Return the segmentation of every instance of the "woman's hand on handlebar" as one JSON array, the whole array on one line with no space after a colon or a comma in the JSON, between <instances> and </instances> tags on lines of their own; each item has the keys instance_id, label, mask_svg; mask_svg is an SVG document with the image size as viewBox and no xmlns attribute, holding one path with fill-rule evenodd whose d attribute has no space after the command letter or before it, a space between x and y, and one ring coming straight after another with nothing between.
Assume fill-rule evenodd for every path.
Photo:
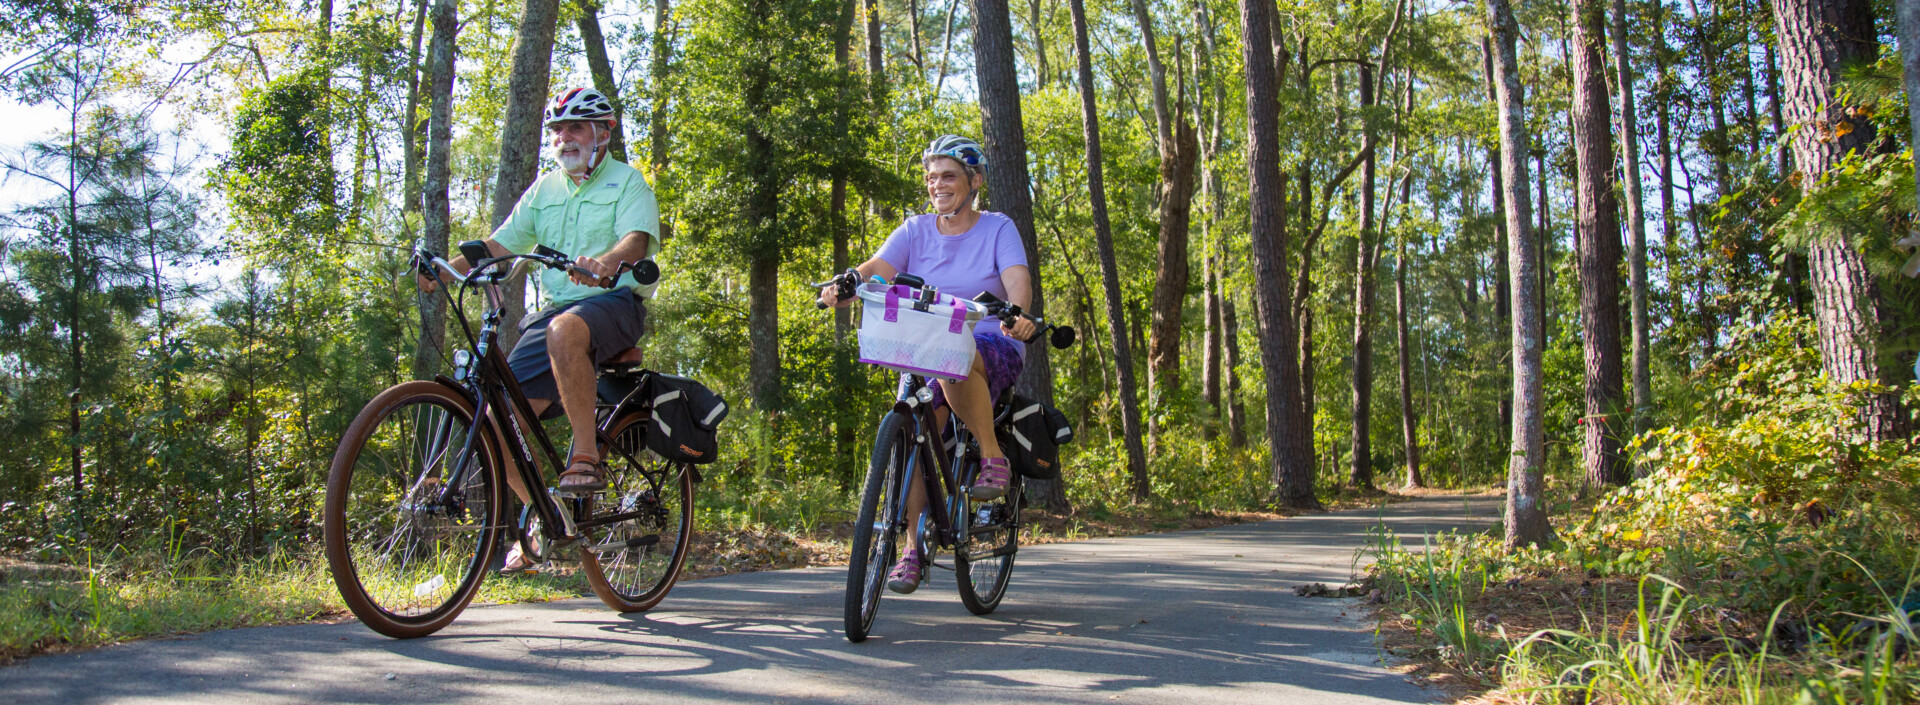
<instances>
[{"instance_id":1,"label":"woman's hand on handlebar","mask_svg":"<svg viewBox=\"0 0 1920 705\"><path fill-rule=\"evenodd\" d=\"M1015 316L1010 322L1003 319L1001 323L1001 332L1006 335L1022 342L1031 341L1039 328L1033 319L1023 316Z\"/></svg>"}]
</instances>

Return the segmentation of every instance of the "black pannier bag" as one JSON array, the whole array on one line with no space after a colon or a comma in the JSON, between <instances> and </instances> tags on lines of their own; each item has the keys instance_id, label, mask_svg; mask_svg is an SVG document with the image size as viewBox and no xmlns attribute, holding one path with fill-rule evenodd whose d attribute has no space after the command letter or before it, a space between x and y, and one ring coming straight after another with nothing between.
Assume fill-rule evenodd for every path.
<instances>
[{"instance_id":1,"label":"black pannier bag","mask_svg":"<svg viewBox=\"0 0 1920 705\"><path fill-rule=\"evenodd\" d=\"M717 457L717 427L730 410L722 397L699 382L685 377L655 373L648 380L648 403L652 409L652 426L646 435L647 447L669 461L702 464L712 463Z\"/></svg>"},{"instance_id":2,"label":"black pannier bag","mask_svg":"<svg viewBox=\"0 0 1920 705\"><path fill-rule=\"evenodd\" d=\"M1064 414L1057 409L1020 395L1012 395L1006 421L997 428L998 440L1012 467L1027 478L1045 480L1057 479L1059 473L1059 446L1073 440L1073 430Z\"/></svg>"}]
</instances>

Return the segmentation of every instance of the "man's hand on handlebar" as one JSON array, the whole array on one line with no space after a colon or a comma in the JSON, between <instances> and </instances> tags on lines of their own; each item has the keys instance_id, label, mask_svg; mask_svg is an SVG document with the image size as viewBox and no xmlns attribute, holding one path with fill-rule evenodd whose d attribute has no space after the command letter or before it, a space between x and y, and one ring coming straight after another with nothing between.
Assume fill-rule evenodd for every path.
<instances>
[{"instance_id":1,"label":"man's hand on handlebar","mask_svg":"<svg viewBox=\"0 0 1920 705\"><path fill-rule=\"evenodd\" d=\"M610 288L617 274L618 265L607 265L594 258L579 255L568 269L569 277L573 282L584 285Z\"/></svg>"}]
</instances>

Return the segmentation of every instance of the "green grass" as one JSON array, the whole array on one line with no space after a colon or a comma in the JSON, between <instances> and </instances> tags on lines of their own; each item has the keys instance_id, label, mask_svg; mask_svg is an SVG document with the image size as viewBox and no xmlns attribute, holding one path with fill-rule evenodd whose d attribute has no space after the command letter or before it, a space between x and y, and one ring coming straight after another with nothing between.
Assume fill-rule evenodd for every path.
<instances>
[{"instance_id":1,"label":"green grass","mask_svg":"<svg viewBox=\"0 0 1920 705\"><path fill-rule=\"evenodd\" d=\"M1428 538L1422 551L1408 551L1392 533L1379 527L1361 555L1373 561L1370 574L1388 597L1386 628L1406 628L1424 648L1414 652L1428 658L1425 667L1452 668L1486 683L1490 702L1596 702L1657 705L1680 703L1784 703L1920 703L1920 658L1901 644L1920 645L1900 598L1917 583L1913 569L1905 576L1875 576L1862 562L1835 551L1835 560L1856 565L1870 585L1883 586L1873 608L1864 613L1814 609L1792 598L1776 604L1768 614L1740 613L1715 596L1726 594L1725 585L1703 584L1697 591L1656 573L1644 573L1620 592L1630 591L1623 613L1606 592L1613 583L1582 580L1584 600L1563 600L1562 583L1539 579L1552 569L1554 555L1507 554L1493 537L1449 534ZM1567 625L1516 632L1484 615L1506 614L1506 623L1550 621ZM1701 558L1725 562L1734 556L1720 555ZM1499 591L1492 585L1511 580Z\"/></svg>"},{"instance_id":2,"label":"green grass","mask_svg":"<svg viewBox=\"0 0 1920 705\"><path fill-rule=\"evenodd\" d=\"M154 553L119 553L95 561L91 567L11 566L0 576L0 663L40 653L65 651L145 638L222 629L350 617L320 556L278 554L231 562L207 554L183 558ZM537 602L585 595L585 580L572 570L531 575L487 577L476 599L482 603Z\"/></svg>"}]
</instances>

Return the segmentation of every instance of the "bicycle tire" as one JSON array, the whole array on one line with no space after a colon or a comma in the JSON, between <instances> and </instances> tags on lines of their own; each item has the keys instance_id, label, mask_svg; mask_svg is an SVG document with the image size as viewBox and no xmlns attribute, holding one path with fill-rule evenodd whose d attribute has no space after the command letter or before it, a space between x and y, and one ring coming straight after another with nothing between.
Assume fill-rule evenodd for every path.
<instances>
[{"instance_id":1,"label":"bicycle tire","mask_svg":"<svg viewBox=\"0 0 1920 705\"><path fill-rule=\"evenodd\" d=\"M582 569L591 589L609 608L624 613L645 611L657 605L671 589L683 569L693 531L693 473L689 466L657 460L649 465L644 440L649 417L642 412L628 415L609 428L616 447L608 452L608 487L587 499L587 516L649 510L651 515L596 529L590 541L580 549Z\"/></svg>"},{"instance_id":2,"label":"bicycle tire","mask_svg":"<svg viewBox=\"0 0 1920 705\"><path fill-rule=\"evenodd\" d=\"M906 415L891 413L881 422L872 454L850 547L844 619L845 636L850 642L859 643L867 639L877 615L879 598L885 589L886 574L897 557L898 521L894 514L906 457L912 448L909 426L913 419Z\"/></svg>"},{"instance_id":3,"label":"bicycle tire","mask_svg":"<svg viewBox=\"0 0 1920 705\"><path fill-rule=\"evenodd\" d=\"M409 381L384 390L366 405L344 433L330 466L324 508L324 546L333 578L348 608L368 627L391 638L413 638L431 634L451 623L475 596L499 544L505 506L496 453L489 433L479 436L478 451L466 460L477 464L462 470L457 451L475 429L472 407L462 393L432 381ZM441 503L445 476L463 475L450 503Z\"/></svg>"},{"instance_id":4,"label":"bicycle tire","mask_svg":"<svg viewBox=\"0 0 1920 705\"><path fill-rule=\"evenodd\" d=\"M1010 481L1007 492L1002 498L986 502L965 500L959 519L973 539L955 551L955 575L962 604L974 615L985 615L994 611L1004 597L1010 580L1018 545L1018 517L1024 501L1021 478L1016 475ZM976 527L991 529L983 533L976 532ZM985 553L984 560L974 558ZM983 513L987 521L981 522Z\"/></svg>"}]
</instances>

